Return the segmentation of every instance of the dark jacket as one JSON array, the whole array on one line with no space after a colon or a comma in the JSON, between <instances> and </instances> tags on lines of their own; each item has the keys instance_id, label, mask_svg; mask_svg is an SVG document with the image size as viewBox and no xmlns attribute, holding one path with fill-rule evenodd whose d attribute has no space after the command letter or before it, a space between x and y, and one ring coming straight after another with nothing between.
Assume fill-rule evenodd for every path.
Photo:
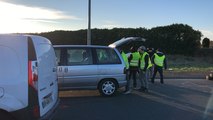
<instances>
[{"instance_id":1,"label":"dark jacket","mask_svg":"<svg viewBox=\"0 0 213 120\"><path fill-rule=\"evenodd\" d=\"M152 58L155 52L152 50L148 50L147 53L149 54L150 60Z\"/></svg>"}]
</instances>

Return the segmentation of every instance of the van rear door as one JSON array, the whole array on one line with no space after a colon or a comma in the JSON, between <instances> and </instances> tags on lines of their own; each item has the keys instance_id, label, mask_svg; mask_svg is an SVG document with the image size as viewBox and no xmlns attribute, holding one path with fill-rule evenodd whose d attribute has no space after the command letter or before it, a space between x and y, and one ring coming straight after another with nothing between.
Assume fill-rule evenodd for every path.
<instances>
[{"instance_id":1,"label":"van rear door","mask_svg":"<svg viewBox=\"0 0 213 120\"><path fill-rule=\"evenodd\" d=\"M10 34L3 34L1 35L0 36L0 109L2 109L10 112L21 109L27 107L28 97L28 92L27 88L28 84L27 82L28 76L26 71L27 69L27 39L21 36L18 36ZM17 93L21 93L22 94L17 94ZM1 115L0 118L1 120Z\"/></svg>"},{"instance_id":2,"label":"van rear door","mask_svg":"<svg viewBox=\"0 0 213 120\"><path fill-rule=\"evenodd\" d=\"M56 103L58 99L58 88L56 68L56 60L55 53L51 44L49 40L45 38L36 36L31 36L31 37L33 41L36 53L37 58L37 62L38 80L38 95L40 115L41 116L45 115Z\"/></svg>"}]
</instances>

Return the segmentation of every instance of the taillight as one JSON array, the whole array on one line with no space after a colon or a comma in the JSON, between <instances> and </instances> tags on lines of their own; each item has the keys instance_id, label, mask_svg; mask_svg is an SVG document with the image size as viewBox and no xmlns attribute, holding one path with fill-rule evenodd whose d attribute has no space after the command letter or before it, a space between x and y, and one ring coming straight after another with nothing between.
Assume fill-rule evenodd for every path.
<instances>
[{"instance_id":1,"label":"taillight","mask_svg":"<svg viewBox=\"0 0 213 120\"><path fill-rule=\"evenodd\" d=\"M28 81L30 86L33 87L37 92L38 88L38 77L37 62L35 61L29 61L28 64Z\"/></svg>"}]
</instances>

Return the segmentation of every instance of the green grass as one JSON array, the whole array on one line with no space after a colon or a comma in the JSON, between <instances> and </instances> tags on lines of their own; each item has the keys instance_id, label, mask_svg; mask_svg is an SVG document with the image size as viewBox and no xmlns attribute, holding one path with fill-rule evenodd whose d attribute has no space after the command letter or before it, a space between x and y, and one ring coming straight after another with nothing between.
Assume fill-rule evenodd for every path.
<instances>
[{"instance_id":1,"label":"green grass","mask_svg":"<svg viewBox=\"0 0 213 120\"><path fill-rule=\"evenodd\" d=\"M177 72L202 72L213 71L213 58L207 57L192 57L177 55L167 55L167 60L168 68L170 68Z\"/></svg>"}]
</instances>

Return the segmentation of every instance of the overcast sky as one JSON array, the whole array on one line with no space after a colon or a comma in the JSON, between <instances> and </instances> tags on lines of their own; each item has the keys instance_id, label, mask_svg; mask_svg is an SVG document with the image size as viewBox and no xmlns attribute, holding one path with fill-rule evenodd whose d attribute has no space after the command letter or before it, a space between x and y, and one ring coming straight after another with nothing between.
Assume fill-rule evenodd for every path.
<instances>
[{"instance_id":1,"label":"overcast sky","mask_svg":"<svg viewBox=\"0 0 213 120\"><path fill-rule=\"evenodd\" d=\"M193 27L193 29L201 31L205 37L207 37L213 40L213 17L212 13L213 9L213 0L92 0L92 19L91 28L112 28L116 27L123 28L136 28L143 27L149 29L153 27L170 25L174 23L180 23L187 24ZM58 30L74 30L87 29L88 18L88 0L0 0L0 33L17 33L44 32Z\"/></svg>"}]
</instances>

